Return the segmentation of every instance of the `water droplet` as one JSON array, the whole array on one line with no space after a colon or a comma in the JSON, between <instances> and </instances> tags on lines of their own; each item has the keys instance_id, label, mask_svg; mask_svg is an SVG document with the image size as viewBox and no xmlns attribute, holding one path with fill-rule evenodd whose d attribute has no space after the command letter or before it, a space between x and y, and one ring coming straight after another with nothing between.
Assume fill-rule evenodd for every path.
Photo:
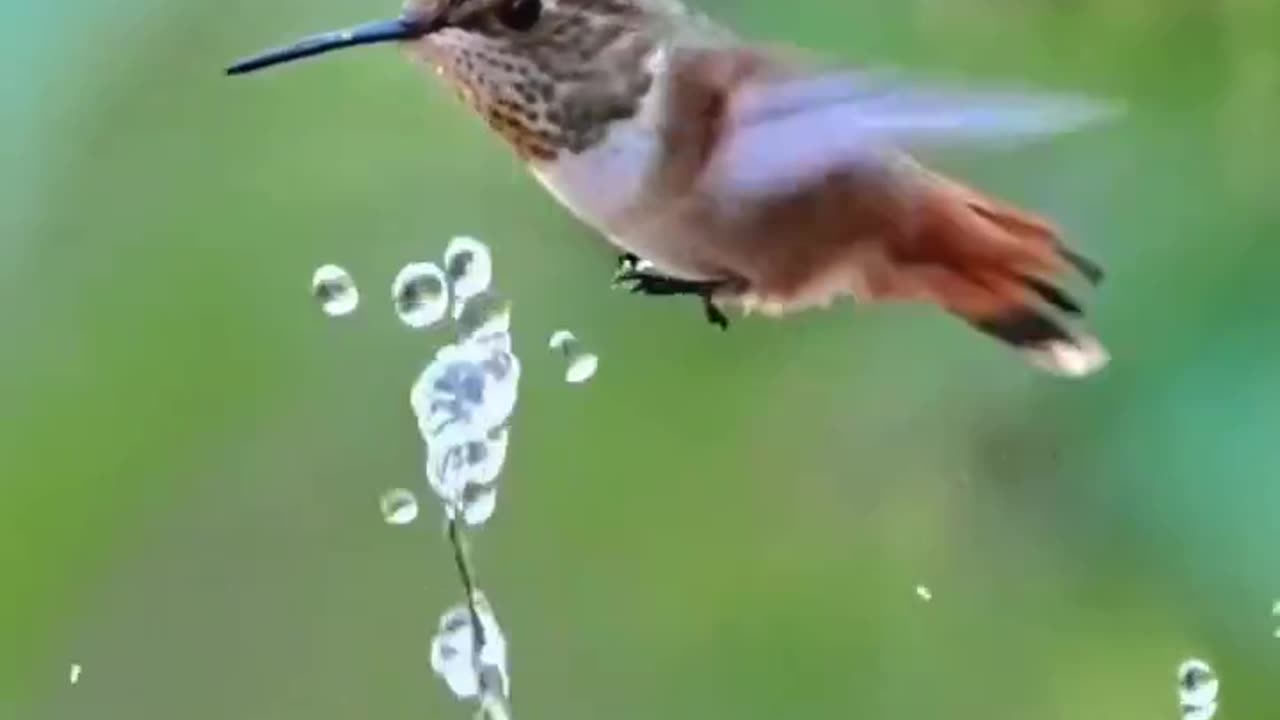
<instances>
[{"instance_id":1,"label":"water droplet","mask_svg":"<svg viewBox=\"0 0 1280 720\"><path fill-rule=\"evenodd\" d=\"M558 330L550 337L549 346L553 349L558 350L565 356L567 364L565 375L565 380L570 383L575 384L583 383L592 378L598 369L599 359L597 355L585 351L574 334L567 330Z\"/></svg>"},{"instance_id":2,"label":"water droplet","mask_svg":"<svg viewBox=\"0 0 1280 720\"><path fill-rule=\"evenodd\" d=\"M557 330L552 335L549 341L549 347L554 350L565 351L570 344L576 343L576 338L573 333L567 330Z\"/></svg>"},{"instance_id":3,"label":"water droplet","mask_svg":"<svg viewBox=\"0 0 1280 720\"><path fill-rule=\"evenodd\" d=\"M435 263L411 263L403 268L394 279L392 286L392 295L396 312L402 322L408 327L418 329L429 327L445 316L448 304L448 287L444 272Z\"/></svg>"},{"instance_id":4,"label":"water droplet","mask_svg":"<svg viewBox=\"0 0 1280 720\"><path fill-rule=\"evenodd\" d=\"M466 604L459 604L446 611L441 617L438 631L431 643L430 662L433 671L444 679L455 696L462 699L474 698L481 693L482 677L485 691L510 697L510 681L507 669L506 640L483 593L477 591L474 598L475 608L482 632L483 643L477 653L470 611Z\"/></svg>"},{"instance_id":5,"label":"water droplet","mask_svg":"<svg viewBox=\"0 0 1280 720\"><path fill-rule=\"evenodd\" d=\"M1215 702L1211 702L1201 706L1194 706L1182 705L1181 710L1183 720L1210 720L1216 713L1219 705Z\"/></svg>"},{"instance_id":6,"label":"water droplet","mask_svg":"<svg viewBox=\"0 0 1280 720\"><path fill-rule=\"evenodd\" d=\"M566 381L573 384L577 384L585 382L594 376L598 367L598 357L590 353L584 353L571 359L565 374Z\"/></svg>"},{"instance_id":7,"label":"water droplet","mask_svg":"<svg viewBox=\"0 0 1280 720\"><path fill-rule=\"evenodd\" d=\"M444 255L445 273L452 284L455 297L464 300L489 289L492 279L492 261L490 252L487 246L474 238L466 236L460 236L452 239L446 248Z\"/></svg>"},{"instance_id":8,"label":"water droplet","mask_svg":"<svg viewBox=\"0 0 1280 720\"><path fill-rule=\"evenodd\" d=\"M333 318L348 315L357 308L359 301L359 294L353 278L346 270L336 265L329 264L320 267L315 271L312 281L312 292L320 303L322 311Z\"/></svg>"},{"instance_id":9,"label":"water droplet","mask_svg":"<svg viewBox=\"0 0 1280 720\"><path fill-rule=\"evenodd\" d=\"M500 343L466 343L461 345L447 345L438 351L433 361L426 366L410 391L410 401L418 421L420 432L428 447L445 447L485 438L491 430L504 424L513 412L516 403L520 368L519 359Z\"/></svg>"},{"instance_id":10,"label":"water droplet","mask_svg":"<svg viewBox=\"0 0 1280 720\"><path fill-rule=\"evenodd\" d=\"M509 303L490 291L484 291L467 300L458 320L460 340L441 348L421 373L410 391L410 401L427 450L426 473L430 487L443 502L449 518L459 515L470 526L483 524L494 514L497 494L495 483L505 462L508 440L507 424L516 404L521 366L511 347Z\"/></svg>"},{"instance_id":11,"label":"water droplet","mask_svg":"<svg viewBox=\"0 0 1280 720\"><path fill-rule=\"evenodd\" d=\"M454 307L457 320L459 337L463 340L474 338L485 338L510 332L511 303L494 292L484 291L469 298Z\"/></svg>"},{"instance_id":12,"label":"water droplet","mask_svg":"<svg viewBox=\"0 0 1280 720\"><path fill-rule=\"evenodd\" d=\"M1177 671L1179 701L1184 720L1208 720L1216 712L1219 681L1211 667L1203 660L1192 658L1182 662Z\"/></svg>"},{"instance_id":13,"label":"water droplet","mask_svg":"<svg viewBox=\"0 0 1280 720\"><path fill-rule=\"evenodd\" d=\"M411 491L397 487L384 493L380 499L380 508L385 522L390 525L407 525L415 520L419 511L416 497Z\"/></svg>"},{"instance_id":14,"label":"water droplet","mask_svg":"<svg viewBox=\"0 0 1280 720\"><path fill-rule=\"evenodd\" d=\"M928 602L932 600L932 592L927 586L921 585L916 585L915 591L918 597L923 601Z\"/></svg>"},{"instance_id":15,"label":"water droplet","mask_svg":"<svg viewBox=\"0 0 1280 720\"><path fill-rule=\"evenodd\" d=\"M462 516L465 523L471 526L478 526L487 522L493 515L496 509L497 486L468 485L464 491L462 499Z\"/></svg>"},{"instance_id":16,"label":"water droplet","mask_svg":"<svg viewBox=\"0 0 1280 720\"><path fill-rule=\"evenodd\" d=\"M427 464L427 475L429 483L442 499L455 501L462 496L468 486L486 486L496 481L505 461L509 434L505 428L493 428L484 437L477 437L448 444L434 443L430 448Z\"/></svg>"},{"instance_id":17,"label":"water droplet","mask_svg":"<svg viewBox=\"0 0 1280 720\"><path fill-rule=\"evenodd\" d=\"M1274 602L1272 609L1272 615L1278 621L1280 621L1280 599ZM1274 630L1273 635L1275 638L1280 639L1280 627L1278 627Z\"/></svg>"},{"instance_id":18,"label":"water droplet","mask_svg":"<svg viewBox=\"0 0 1280 720\"><path fill-rule=\"evenodd\" d=\"M74 685L78 683L82 670L81 664L74 663L70 665L69 676L69 680L70 684Z\"/></svg>"}]
</instances>

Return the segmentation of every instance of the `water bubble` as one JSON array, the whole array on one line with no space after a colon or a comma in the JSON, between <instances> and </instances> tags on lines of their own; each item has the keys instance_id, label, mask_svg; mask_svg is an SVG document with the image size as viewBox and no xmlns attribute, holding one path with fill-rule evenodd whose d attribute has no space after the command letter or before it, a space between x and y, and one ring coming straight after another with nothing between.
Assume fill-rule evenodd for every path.
<instances>
[{"instance_id":1,"label":"water bubble","mask_svg":"<svg viewBox=\"0 0 1280 720\"><path fill-rule=\"evenodd\" d=\"M485 437L493 428L503 425L513 412L516 403L520 366L518 359L502 344L472 343L445 346L438 351L434 360L426 366L411 389L410 400L423 438L429 448L436 446L445 447Z\"/></svg>"},{"instance_id":2,"label":"water bubble","mask_svg":"<svg viewBox=\"0 0 1280 720\"><path fill-rule=\"evenodd\" d=\"M336 265L328 264L322 266L315 271L312 281L312 293L320 303L323 312L332 317L347 316L357 308L359 301L359 294L353 278L346 270Z\"/></svg>"},{"instance_id":3,"label":"water bubble","mask_svg":"<svg viewBox=\"0 0 1280 720\"><path fill-rule=\"evenodd\" d=\"M488 290L492 281L492 261L490 252L487 246L474 238L466 236L460 236L452 239L446 248L444 255L445 273L452 284L455 297L461 301Z\"/></svg>"},{"instance_id":4,"label":"water bubble","mask_svg":"<svg viewBox=\"0 0 1280 720\"><path fill-rule=\"evenodd\" d=\"M454 606L442 615L437 633L431 642L430 663L433 671L445 680L453 694L461 699L475 698L483 691L509 698L510 682L507 666L506 640L487 600L482 592L477 591L473 597L476 617L479 621L482 640L478 653L475 645L476 633L472 623L471 611L465 603Z\"/></svg>"},{"instance_id":5,"label":"water bubble","mask_svg":"<svg viewBox=\"0 0 1280 720\"><path fill-rule=\"evenodd\" d=\"M464 522L471 526L478 526L487 522L493 515L496 509L497 486L468 485L464 491L462 499L462 515Z\"/></svg>"},{"instance_id":6,"label":"water bubble","mask_svg":"<svg viewBox=\"0 0 1280 720\"><path fill-rule=\"evenodd\" d=\"M405 266L396 276L392 285L392 294L396 312L402 322L409 327L417 329L429 327L444 317L448 304L448 287L444 272L435 263L412 263Z\"/></svg>"},{"instance_id":7,"label":"water bubble","mask_svg":"<svg viewBox=\"0 0 1280 720\"><path fill-rule=\"evenodd\" d=\"M426 467L428 480L431 486L443 500L456 501L470 485L482 486L489 485L496 481L505 461L509 436L506 428L491 428L485 435L455 442L446 445L437 443L431 446Z\"/></svg>"},{"instance_id":8,"label":"water bubble","mask_svg":"<svg viewBox=\"0 0 1280 720\"><path fill-rule=\"evenodd\" d=\"M915 591L918 597L925 602L931 601L933 596L931 591L927 586L921 585L916 585Z\"/></svg>"},{"instance_id":9,"label":"water bubble","mask_svg":"<svg viewBox=\"0 0 1280 720\"><path fill-rule=\"evenodd\" d=\"M431 434L426 453L426 477L431 487L444 503L445 513L452 519L460 512L467 525L482 525L492 517L498 500L498 488L494 486L507 458L508 431L506 427L491 427L482 434L478 431L485 426L485 421L472 414L472 420L463 422L443 432Z\"/></svg>"},{"instance_id":10,"label":"water bubble","mask_svg":"<svg viewBox=\"0 0 1280 720\"><path fill-rule=\"evenodd\" d=\"M1177 671L1179 701L1184 720L1208 720L1216 713L1219 688L1219 680L1209 664L1195 657L1182 662Z\"/></svg>"},{"instance_id":11,"label":"water bubble","mask_svg":"<svg viewBox=\"0 0 1280 720\"><path fill-rule=\"evenodd\" d=\"M1218 706L1216 702L1212 702L1201 706L1182 706L1181 710L1183 720L1210 720L1216 713Z\"/></svg>"},{"instance_id":12,"label":"water bubble","mask_svg":"<svg viewBox=\"0 0 1280 720\"><path fill-rule=\"evenodd\" d=\"M567 364L565 375L565 381L576 385L585 382L593 377L598 369L599 360L597 355L585 351L574 334L567 330L557 330L551 337L549 345L553 350L558 350L565 356Z\"/></svg>"},{"instance_id":13,"label":"water bubble","mask_svg":"<svg viewBox=\"0 0 1280 720\"><path fill-rule=\"evenodd\" d=\"M486 290L468 299L458 321L460 338L458 342L442 347L421 373L410 391L410 401L427 450L426 471L429 485L441 500L450 519L460 515L469 526L481 525L493 515L498 491L494 485L505 461L508 442L507 424L516 404L521 365L512 351L509 303Z\"/></svg>"},{"instance_id":14,"label":"water bubble","mask_svg":"<svg viewBox=\"0 0 1280 720\"><path fill-rule=\"evenodd\" d=\"M1278 600L1273 604L1272 611L1272 615L1278 620L1280 620L1280 600ZM1280 639L1280 627L1278 627L1273 631L1273 636L1278 639Z\"/></svg>"},{"instance_id":15,"label":"water bubble","mask_svg":"<svg viewBox=\"0 0 1280 720\"><path fill-rule=\"evenodd\" d=\"M462 525L477 526L491 518L496 508L499 476L506 458L509 437L508 424L516 404L521 365L512 350L510 303L489 289L492 278L492 263L487 247L472 238L459 237L451 241L445 253L443 279L452 284L458 339L438 350L432 360L421 370L410 391L410 401L426 450L425 468L429 486L443 503L462 578L472 603L453 606L442 616L430 649L430 665L458 698L478 698L480 716L492 720L510 720L507 702L511 682L507 672L506 641L485 597L470 584L473 574L463 548Z\"/></svg>"},{"instance_id":16,"label":"water bubble","mask_svg":"<svg viewBox=\"0 0 1280 720\"><path fill-rule=\"evenodd\" d=\"M455 308L459 337L463 341L473 338L486 339L499 335L507 335L510 331L511 304L506 299L490 291L483 291L459 303Z\"/></svg>"},{"instance_id":17,"label":"water bubble","mask_svg":"<svg viewBox=\"0 0 1280 720\"><path fill-rule=\"evenodd\" d=\"M384 493L380 499L380 508L385 522L390 525L407 525L415 520L419 511L416 497L411 491L397 487Z\"/></svg>"},{"instance_id":18,"label":"water bubble","mask_svg":"<svg viewBox=\"0 0 1280 720\"><path fill-rule=\"evenodd\" d=\"M81 664L74 663L70 665L69 676L69 680L70 684L74 685L78 683L82 670Z\"/></svg>"},{"instance_id":19,"label":"water bubble","mask_svg":"<svg viewBox=\"0 0 1280 720\"><path fill-rule=\"evenodd\" d=\"M596 373L598 366L598 357L590 353L584 353L571 360L565 374L566 381L573 384L579 384L587 381Z\"/></svg>"}]
</instances>

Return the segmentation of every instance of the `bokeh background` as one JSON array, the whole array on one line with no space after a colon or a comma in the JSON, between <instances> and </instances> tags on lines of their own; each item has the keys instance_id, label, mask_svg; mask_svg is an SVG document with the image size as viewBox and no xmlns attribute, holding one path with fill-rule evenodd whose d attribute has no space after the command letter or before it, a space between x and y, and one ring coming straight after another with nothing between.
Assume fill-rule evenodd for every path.
<instances>
[{"instance_id":1,"label":"bokeh background","mask_svg":"<svg viewBox=\"0 0 1280 720\"><path fill-rule=\"evenodd\" d=\"M514 300L516 344L526 367L498 515L474 542L482 580L508 633L518 718L804 717L1149 720L1177 718L1174 667L1188 655L1206 658L1223 677L1221 719L1280 717L1280 619L1270 612L1280 593L1280 332L1276 314L1280 235L1280 6L1268 0L707 1L703 6L750 37L797 42L839 59L1106 95L1131 105L1122 123L1009 154L957 157L947 166L983 187L1055 217L1112 275L1093 301L1096 325L1116 358L1107 372L1080 384L1045 377L962 326L925 309L841 307L779 323L752 318L723 335L706 327L691 302L637 299L607 288L614 257L527 178L512 156L435 83L383 47L231 81L219 69L237 56L310 32L396 12L396 6L352 0L119 0L109 3L4 3L0 10L0 309L0 719L468 718L427 667L427 649L438 615L460 595L433 507L407 529L384 526L376 499L388 486L422 487L422 451L407 401L411 380L447 335L406 331L391 313L388 285L402 263L438 257L450 235L472 233L493 246L499 286ZM364 293L359 313L338 321L322 316L308 292L312 269L330 261L350 268ZM571 388L545 341L557 327L571 327L603 360L594 382Z\"/></svg>"}]
</instances>

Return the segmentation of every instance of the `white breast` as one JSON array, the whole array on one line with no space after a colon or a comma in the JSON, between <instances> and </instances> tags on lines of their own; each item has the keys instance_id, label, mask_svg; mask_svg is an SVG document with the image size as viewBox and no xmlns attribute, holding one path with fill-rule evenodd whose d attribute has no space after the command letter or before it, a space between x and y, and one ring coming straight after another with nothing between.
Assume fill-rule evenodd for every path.
<instances>
[{"instance_id":1,"label":"white breast","mask_svg":"<svg viewBox=\"0 0 1280 720\"><path fill-rule=\"evenodd\" d=\"M646 68L655 79L635 116L631 119L613 122L602 141L579 153L562 152L554 162L537 164L532 169L533 174L559 201L585 222L607 232L612 222L633 206L639 198L660 156L660 129L665 105L668 52L659 46L645 60Z\"/></svg>"},{"instance_id":2,"label":"white breast","mask_svg":"<svg viewBox=\"0 0 1280 720\"><path fill-rule=\"evenodd\" d=\"M531 168L533 174L559 201L585 222L601 229L608 229L612 221L632 207L640 195L658 157L658 137L637 119L614 122L602 141L578 154L564 152L553 162L537 164Z\"/></svg>"}]
</instances>

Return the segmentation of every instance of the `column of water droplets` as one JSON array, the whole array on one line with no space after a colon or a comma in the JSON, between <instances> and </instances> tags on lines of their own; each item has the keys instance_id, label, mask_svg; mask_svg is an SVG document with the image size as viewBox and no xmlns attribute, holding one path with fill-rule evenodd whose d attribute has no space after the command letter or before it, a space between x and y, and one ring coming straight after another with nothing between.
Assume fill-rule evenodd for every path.
<instances>
[{"instance_id":1,"label":"column of water droplets","mask_svg":"<svg viewBox=\"0 0 1280 720\"><path fill-rule=\"evenodd\" d=\"M479 716L499 720L510 719L510 680L507 668L506 641L491 604L480 588L468 552L466 530L484 525L496 510L499 477L506 457L510 419L516 404L521 365L512 348L510 305L491 288L493 275L491 255L486 245L470 237L456 237L446 246L442 266L429 262L414 262L403 267L392 282L391 295L397 316L409 329L431 328L447 318L453 322L457 339L439 349L411 386L410 401L425 447L425 473L428 485L441 502L446 521L446 532L466 599L443 613L430 649L430 665L458 698L477 701ZM352 314L359 304L359 294L352 276L342 267L325 264L313 276L312 289L324 312L334 318ZM568 330L554 333L549 345L563 353L566 361L565 381L578 385L594 376L599 362ZM396 488L385 492L379 501L384 519L390 525L408 525L420 515L417 498L411 490Z\"/></svg>"},{"instance_id":2,"label":"column of water droplets","mask_svg":"<svg viewBox=\"0 0 1280 720\"><path fill-rule=\"evenodd\" d=\"M442 504L447 524L447 534L466 599L443 613L430 648L430 665L458 698L477 701L478 716L501 720L510 718L510 685L505 638L490 602L479 587L467 545L467 529L481 526L495 513L498 490L497 481L504 463L509 433L508 424L516 403L521 367L512 349L509 305L490 288L492 277L491 256L486 246L473 238L459 237L448 243L442 269L431 262L406 265L392 285L393 300L400 319L411 328L429 327L448 316L454 321L457 340L439 349L417 378L410 391L410 403L425 445L425 472L428 484ZM452 314L447 312L452 294Z\"/></svg>"}]
</instances>

